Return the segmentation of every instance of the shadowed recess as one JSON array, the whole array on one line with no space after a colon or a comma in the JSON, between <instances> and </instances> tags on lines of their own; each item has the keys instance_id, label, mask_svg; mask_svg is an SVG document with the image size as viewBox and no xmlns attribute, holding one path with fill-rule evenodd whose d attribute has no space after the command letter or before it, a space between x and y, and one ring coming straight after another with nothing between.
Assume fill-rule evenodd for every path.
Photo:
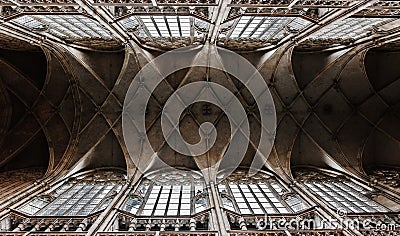
<instances>
[{"instance_id":1,"label":"shadowed recess","mask_svg":"<svg viewBox=\"0 0 400 236\"><path fill-rule=\"evenodd\" d=\"M21 169L28 168L34 168L47 169L49 162L50 156L48 143L45 136L43 132L39 132L26 147L19 152L10 162L1 167L1 171L8 171Z\"/></svg>"},{"instance_id":2,"label":"shadowed recess","mask_svg":"<svg viewBox=\"0 0 400 236\"><path fill-rule=\"evenodd\" d=\"M0 60L6 60L8 63L13 65L16 69L20 71L30 79L35 85L39 90L43 87L45 82L47 71L47 63L46 58L42 50L34 51L20 51L0 49Z\"/></svg>"}]
</instances>

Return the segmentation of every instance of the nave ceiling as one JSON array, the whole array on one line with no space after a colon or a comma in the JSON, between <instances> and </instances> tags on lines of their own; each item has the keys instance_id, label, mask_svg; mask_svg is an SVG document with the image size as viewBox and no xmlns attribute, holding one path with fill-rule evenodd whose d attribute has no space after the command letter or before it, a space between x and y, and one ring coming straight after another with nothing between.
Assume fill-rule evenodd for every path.
<instances>
[{"instance_id":1,"label":"nave ceiling","mask_svg":"<svg viewBox=\"0 0 400 236\"><path fill-rule=\"evenodd\" d=\"M292 167L309 166L338 169L361 176L375 167L399 166L396 155L399 151L399 100L398 89L400 72L396 64L400 56L396 48L378 47L371 42L350 48L320 52L307 50L287 44L268 52L242 53L260 72L268 84L274 100L277 114L277 127L274 148L268 159L268 166L285 179L291 179ZM122 107L127 88L138 71L151 59L161 53L138 48L104 52L79 49L60 45L53 47L43 46L25 50L1 50L1 80L3 112L1 119L2 134L1 147L1 169L8 170L31 167L45 168L48 176L74 171L104 167L118 167L127 169L129 175L134 175L135 167L130 158L122 137L121 121ZM247 113L251 129L251 143L241 164L245 167L250 165L259 141L259 115L253 98L244 87L228 74L218 71L195 67L175 72L160 84L149 101L146 122L149 138L154 148L160 151L162 159L172 166L196 170L215 161L216 157L221 155L228 141L229 125L221 110L213 106L205 112L205 104L196 104L186 110L181 121L181 131L190 143L198 140L198 125L206 120L215 123L219 134L215 147L204 157L194 158L175 153L163 140L160 130L160 112L167 99L180 85L207 79L223 85L236 94Z\"/></svg>"}]
</instances>

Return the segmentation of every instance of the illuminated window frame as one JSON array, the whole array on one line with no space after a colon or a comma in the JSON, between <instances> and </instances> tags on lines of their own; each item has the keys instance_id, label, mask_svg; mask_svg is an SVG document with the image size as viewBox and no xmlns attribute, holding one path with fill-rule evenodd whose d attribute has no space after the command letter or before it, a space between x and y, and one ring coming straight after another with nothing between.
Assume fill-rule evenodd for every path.
<instances>
[{"instance_id":1,"label":"illuminated window frame","mask_svg":"<svg viewBox=\"0 0 400 236\"><path fill-rule=\"evenodd\" d=\"M301 198L295 194L290 192L288 188L281 183L272 176L265 173L260 173L249 178L243 171L236 171L233 177L226 180L217 186L223 205L226 210L233 211L242 215L263 215L267 214L270 215L293 214L303 211L309 208ZM289 196L293 199L295 198L299 201L298 206L289 204L287 200Z\"/></svg>"},{"instance_id":2,"label":"illuminated window frame","mask_svg":"<svg viewBox=\"0 0 400 236\"><path fill-rule=\"evenodd\" d=\"M126 176L117 172L105 171L101 171L99 172L85 174L70 178L59 186L38 197L36 197L20 207L17 210L30 215L41 216L85 216L105 209L111 201L115 194L119 192L126 180ZM48 199L45 201L42 199Z\"/></svg>"},{"instance_id":3,"label":"illuminated window frame","mask_svg":"<svg viewBox=\"0 0 400 236\"><path fill-rule=\"evenodd\" d=\"M373 200L369 196L372 190L365 187L356 181L347 177L342 175L322 172L311 170L302 170L297 172L296 173L297 177L296 179L314 195L324 202L333 210L341 209L349 213L377 213L390 212L390 210Z\"/></svg>"},{"instance_id":4,"label":"illuminated window frame","mask_svg":"<svg viewBox=\"0 0 400 236\"><path fill-rule=\"evenodd\" d=\"M121 209L127 211L140 217L156 218L171 217L189 217L202 212L209 211L209 206L208 193L205 184L200 175L194 172L176 172L167 174L163 173L154 174L146 177L142 181L137 189L129 194L130 197L126 200ZM129 206L131 200L135 198L140 202L140 206L136 206L135 209L127 207Z\"/></svg>"}]
</instances>

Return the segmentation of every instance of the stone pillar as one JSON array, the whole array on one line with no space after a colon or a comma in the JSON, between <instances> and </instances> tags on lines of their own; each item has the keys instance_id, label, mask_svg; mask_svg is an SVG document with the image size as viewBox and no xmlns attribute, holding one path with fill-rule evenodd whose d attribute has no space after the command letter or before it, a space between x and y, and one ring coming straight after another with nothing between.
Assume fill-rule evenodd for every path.
<instances>
[{"instance_id":1,"label":"stone pillar","mask_svg":"<svg viewBox=\"0 0 400 236\"><path fill-rule=\"evenodd\" d=\"M53 231L55 226L54 225L53 223L50 223L48 227L45 231L45 232L49 232Z\"/></svg>"},{"instance_id":2,"label":"stone pillar","mask_svg":"<svg viewBox=\"0 0 400 236\"><path fill-rule=\"evenodd\" d=\"M65 222L61 230L59 231L64 232L69 230L69 222Z\"/></svg>"},{"instance_id":3,"label":"stone pillar","mask_svg":"<svg viewBox=\"0 0 400 236\"><path fill-rule=\"evenodd\" d=\"M146 229L146 231L150 231L151 229L151 220L148 220L148 221L145 227Z\"/></svg>"},{"instance_id":4,"label":"stone pillar","mask_svg":"<svg viewBox=\"0 0 400 236\"><path fill-rule=\"evenodd\" d=\"M239 221L239 225L241 230L247 230L246 222L245 221L243 217L240 217Z\"/></svg>"},{"instance_id":5,"label":"stone pillar","mask_svg":"<svg viewBox=\"0 0 400 236\"><path fill-rule=\"evenodd\" d=\"M163 219L161 224L160 227L160 231L165 231L165 227L166 227L165 223L165 219Z\"/></svg>"},{"instance_id":6,"label":"stone pillar","mask_svg":"<svg viewBox=\"0 0 400 236\"><path fill-rule=\"evenodd\" d=\"M135 231L136 227L136 223L137 223L136 219L132 219L131 221L130 219L130 223L129 226L128 231Z\"/></svg>"},{"instance_id":7,"label":"stone pillar","mask_svg":"<svg viewBox=\"0 0 400 236\"><path fill-rule=\"evenodd\" d=\"M79 225L77 229L76 230L77 232L81 232L86 230L87 224L87 219L84 219Z\"/></svg>"},{"instance_id":8,"label":"stone pillar","mask_svg":"<svg viewBox=\"0 0 400 236\"><path fill-rule=\"evenodd\" d=\"M180 229L180 223L178 219L177 218L175 225L175 231L179 231Z\"/></svg>"},{"instance_id":9,"label":"stone pillar","mask_svg":"<svg viewBox=\"0 0 400 236\"><path fill-rule=\"evenodd\" d=\"M195 231L196 229L196 220L193 218L190 219L190 224L189 225L190 231Z\"/></svg>"},{"instance_id":10,"label":"stone pillar","mask_svg":"<svg viewBox=\"0 0 400 236\"><path fill-rule=\"evenodd\" d=\"M13 231L14 232L23 231L25 228L24 224L20 223Z\"/></svg>"}]
</instances>

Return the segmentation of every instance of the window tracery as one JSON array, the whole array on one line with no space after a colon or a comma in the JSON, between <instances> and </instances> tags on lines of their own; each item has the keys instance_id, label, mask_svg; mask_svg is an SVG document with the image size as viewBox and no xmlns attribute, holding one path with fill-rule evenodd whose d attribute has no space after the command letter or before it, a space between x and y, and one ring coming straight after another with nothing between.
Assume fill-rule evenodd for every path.
<instances>
[{"instance_id":1,"label":"window tracery","mask_svg":"<svg viewBox=\"0 0 400 236\"><path fill-rule=\"evenodd\" d=\"M16 23L31 30L36 31L46 31L53 35L62 39L71 40L80 40L89 38L94 39L112 40L114 39L111 33L107 30L102 27L97 21L82 15L25 15L12 20L12 22Z\"/></svg>"},{"instance_id":2,"label":"window tracery","mask_svg":"<svg viewBox=\"0 0 400 236\"><path fill-rule=\"evenodd\" d=\"M279 225L283 217L288 221L298 219L313 220L316 216L315 211L302 200L298 195L272 175L265 172L260 172L252 176L248 176L243 170L238 170L229 176L217 186L221 200L221 204L225 212L228 219L230 228L229 232L233 233L237 230L246 230L246 232L251 232L251 230L273 230L276 235L281 228L286 226ZM304 229L311 226L304 225L298 228Z\"/></svg>"},{"instance_id":3,"label":"window tracery","mask_svg":"<svg viewBox=\"0 0 400 236\"><path fill-rule=\"evenodd\" d=\"M237 171L234 175L229 176L225 181L218 185L218 189L222 199L225 208L231 211L235 211L243 215L286 214L296 213L308 208L304 202L295 194L289 194L290 190L270 175L263 173L255 174L257 175L251 177L247 176L241 171ZM234 208L230 202L234 202L235 207Z\"/></svg>"},{"instance_id":4,"label":"window tracery","mask_svg":"<svg viewBox=\"0 0 400 236\"><path fill-rule=\"evenodd\" d=\"M165 48L172 48L179 47L184 45L188 46L196 42L203 42L205 37L208 33L210 24L205 20L192 16L189 14L179 14L175 15L167 14L152 14L146 15L140 14L142 15L134 15L121 19L120 23L125 27L128 32L132 33L145 43L150 46Z\"/></svg>"},{"instance_id":5,"label":"window tracery","mask_svg":"<svg viewBox=\"0 0 400 236\"><path fill-rule=\"evenodd\" d=\"M205 184L200 175L193 173L175 172L166 174L164 173L152 175L149 176L144 179L136 191L130 194L129 201L125 202L124 209L129 208L128 205L136 201L136 211L132 214L136 214L139 216L151 217L174 216L189 216L208 209L207 191L205 189Z\"/></svg>"},{"instance_id":6,"label":"window tracery","mask_svg":"<svg viewBox=\"0 0 400 236\"><path fill-rule=\"evenodd\" d=\"M20 211L31 215L35 214L44 207L52 201L52 197L49 195L43 195L35 198L31 201L19 208Z\"/></svg>"},{"instance_id":7,"label":"window tracery","mask_svg":"<svg viewBox=\"0 0 400 236\"><path fill-rule=\"evenodd\" d=\"M239 39L257 38L266 42L272 42L275 40L280 40L291 32L296 32L302 29L311 23L311 22L300 17L273 17L253 16L243 15L237 19L226 22L222 25L222 32L219 36L220 40L225 40L232 39L230 40Z\"/></svg>"},{"instance_id":8,"label":"window tracery","mask_svg":"<svg viewBox=\"0 0 400 236\"><path fill-rule=\"evenodd\" d=\"M36 197L20 207L17 210L30 215L41 216L85 216L95 212L103 210L108 204L114 195L119 192L126 178L123 174L112 172L100 172L87 175L72 177L60 186L54 189L50 190L44 195Z\"/></svg>"},{"instance_id":9,"label":"window tracery","mask_svg":"<svg viewBox=\"0 0 400 236\"><path fill-rule=\"evenodd\" d=\"M208 229L209 215L209 206L208 194L202 176L194 172L188 172L181 171L169 173L155 173L147 176L142 179L138 187L130 192L129 195L120 209L122 209L118 217L118 230L122 231L126 230L131 231L144 231L149 230L153 231L164 230L204 230Z\"/></svg>"},{"instance_id":10,"label":"window tracery","mask_svg":"<svg viewBox=\"0 0 400 236\"><path fill-rule=\"evenodd\" d=\"M389 212L387 208L372 200L371 195L374 193L372 189L367 188L343 175L337 174L325 173L309 170L298 170L296 173L296 180L301 183L316 196L317 196L331 208L335 210L342 209L348 213L368 213Z\"/></svg>"},{"instance_id":11,"label":"window tracery","mask_svg":"<svg viewBox=\"0 0 400 236\"><path fill-rule=\"evenodd\" d=\"M393 18L348 18L336 21L331 24L326 26L313 35L308 38L311 40L316 40L339 39L344 40L348 39L357 40L367 35L373 31L373 27L378 27L386 24L390 22L396 20Z\"/></svg>"},{"instance_id":12,"label":"window tracery","mask_svg":"<svg viewBox=\"0 0 400 236\"><path fill-rule=\"evenodd\" d=\"M95 171L81 173L55 184L48 190L38 196L34 197L15 209L11 209L9 214L4 217L0 220L1 226L1 231L14 231L23 233L16 233L16 235L21 235L28 231L30 235L35 235L35 232L50 232L69 231L87 231L100 214L110 203L126 182L126 176L120 172L115 170L97 170Z\"/></svg>"},{"instance_id":13,"label":"window tracery","mask_svg":"<svg viewBox=\"0 0 400 236\"><path fill-rule=\"evenodd\" d=\"M123 47L123 42L112 34L108 29L113 28L126 40L135 39L139 43L149 47L167 50L190 45L204 44L212 31L211 21L220 17L214 15L217 13L223 15L222 24L216 31L218 45L235 50L244 50L249 51L276 45L299 33L307 31L309 25L315 25L336 14L343 15L339 12L347 8L351 13L344 19L340 17L331 24L323 27L311 37L307 38L306 48L324 48L348 45L352 42L372 34L369 26L383 24L392 20L397 20L400 14L398 1L381 0L365 6L358 11L353 10L354 5L352 1L308 0L275 1L271 0L256 1L250 0L243 1L237 0L228 1L226 10L217 11L220 3L214 0L204 1L182 0L178 1L154 0L126 0L122 1L114 0L97 0L81 2L69 1L45 1L37 0L9 1L3 0L0 15L0 19L11 22L28 29L35 34L40 37L50 34L74 45L88 47L95 49L117 49ZM94 46L86 40L99 41L107 46L101 47L97 41ZM106 20L98 16L104 13L108 16Z\"/></svg>"},{"instance_id":14,"label":"window tracery","mask_svg":"<svg viewBox=\"0 0 400 236\"><path fill-rule=\"evenodd\" d=\"M298 17L289 17L267 16L259 16L243 15L238 18L228 21L222 24L220 33L218 37L218 45L221 46L233 49L242 50L242 48L237 48L245 45L249 50L276 44L281 40L292 33L296 33L308 26L312 24L311 21Z\"/></svg>"},{"instance_id":15,"label":"window tracery","mask_svg":"<svg viewBox=\"0 0 400 236\"><path fill-rule=\"evenodd\" d=\"M399 170L395 169L377 169L371 172L371 180L373 184L377 183L381 183L385 185L389 186L393 188L398 189L400 188L400 174Z\"/></svg>"}]
</instances>

